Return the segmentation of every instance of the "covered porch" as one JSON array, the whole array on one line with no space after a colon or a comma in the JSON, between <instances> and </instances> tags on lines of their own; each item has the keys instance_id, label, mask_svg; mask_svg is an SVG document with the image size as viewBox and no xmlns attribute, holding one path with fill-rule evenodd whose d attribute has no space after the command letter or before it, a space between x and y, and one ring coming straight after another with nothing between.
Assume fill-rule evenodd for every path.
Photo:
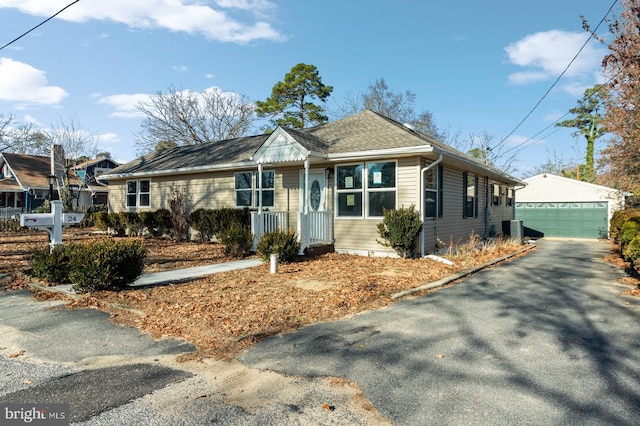
<instances>
[{"instance_id":1,"label":"covered porch","mask_svg":"<svg viewBox=\"0 0 640 426\"><path fill-rule=\"evenodd\" d=\"M251 213L251 230L254 236L254 250L265 233L280 230L292 230L292 219L295 220L295 230L301 247L300 254L304 254L314 247L332 245L334 241L333 222L333 211L328 209L327 190L329 183L329 173L325 168L317 169L311 169L312 160L315 163L327 162L323 154L311 152L303 147L289 134L278 127L256 152L252 158L257 164L257 211ZM297 211L284 210L276 204L274 208L264 209L263 204L263 170L265 166L274 168L300 166L300 201Z\"/></svg>"}]
</instances>

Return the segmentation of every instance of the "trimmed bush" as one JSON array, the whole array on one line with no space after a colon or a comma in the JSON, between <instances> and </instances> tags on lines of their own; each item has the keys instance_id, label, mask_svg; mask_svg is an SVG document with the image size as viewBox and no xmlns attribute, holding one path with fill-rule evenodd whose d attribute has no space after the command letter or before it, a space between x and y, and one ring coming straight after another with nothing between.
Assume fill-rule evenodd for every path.
<instances>
[{"instance_id":1,"label":"trimmed bush","mask_svg":"<svg viewBox=\"0 0 640 426\"><path fill-rule=\"evenodd\" d=\"M36 278L51 282L62 283L60 284L69 283L69 257L65 245L57 245L51 252L48 246L43 248L33 249L30 253L29 260L31 267L31 272Z\"/></svg>"},{"instance_id":2,"label":"trimmed bush","mask_svg":"<svg viewBox=\"0 0 640 426\"><path fill-rule=\"evenodd\" d=\"M617 237L620 230L624 224L629 218L634 217L640 217L640 210L636 209L626 209L622 210L618 210L614 212L610 221L610 237L617 241Z\"/></svg>"},{"instance_id":3,"label":"trimmed bush","mask_svg":"<svg viewBox=\"0 0 640 426\"><path fill-rule=\"evenodd\" d=\"M157 231L160 236L171 229L171 212L167 209L159 209L154 212L154 218L157 225Z\"/></svg>"},{"instance_id":4,"label":"trimmed bush","mask_svg":"<svg viewBox=\"0 0 640 426\"><path fill-rule=\"evenodd\" d=\"M225 245L224 254L236 257L246 257L251 251L253 243L253 235L250 230L244 227L240 227L236 226L226 231L219 236L220 241Z\"/></svg>"},{"instance_id":5,"label":"trimmed bush","mask_svg":"<svg viewBox=\"0 0 640 426\"><path fill-rule=\"evenodd\" d=\"M106 232L111 226L109 213L105 211L101 211L93 213L93 221L96 227L100 230Z\"/></svg>"},{"instance_id":6,"label":"trimmed bush","mask_svg":"<svg viewBox=\"0 0 640 426\"><path fill-rule=\"evenodd\" d=\"M126 226L125 226L119 213L109 213L109 227L116 235L121 236L125 235Z\"/></svg>"},{"instance_id":7,"label":"trimmed bush","mask_svg":"<svg viewBox=\"0 0 640 426\"><path fill-rule=\"evenodd\" d=\"M243 228L250 229L251 225L251 218L249 209L221 208L219 209L215 209L211 211L211 223L213 236L214 235L219 238L228 231L234 228L240 227Z\"/></svg>"},{"instance_id":8,"label":"trimmed bush","mask_svg":"<svg viewBox=\"0 0 640 426\"><path fill-rule=\"evenodd\" d=\"M107 212L107 205L92 205L86 210L84 217L79 226L84 228L91 227L95 225L95 215L99 212Z\"/></svg>"},{"instance_id":9,"label":"trimmed bush","mask_svg":"<svg viewBox=\"0 0 640 426\"><path fill-rule=\"evenodd\" d=\"M72 283L76 291L85 292L112 289L120 289L133 282L142 272L146 255L146 249L140 240L107 238L86 244L72 242L65 245L57 245L50 254L49 248L37 249L32 251L29 258L33 275L40 279L61 284Z\"/></svg>"},{"instance_id":10,"label":"trimmed bush","mask_svg":"<svg viewBox=\"0 0 640 426\"><path fill-rule=\"evenodd\" d=\"M640 216L635 216L629 218L622 226L619 231L617 237L618 242L621 246L623 248L640 233Z\"/></svg>"},{"instance_id":11,"label":"trimmed bush","mask_svg":"<svg viewBox=\"0 0 640 426\"><path fill-rule=\"evenodd\" d=\"M142 241L135 239L118 240L110 238L105 239L87 244L69 243L66 248L69 259L69 279L74 285L75 291L84 292L114 289L121 289L133 282L142 274L146 253L146 249Z\"/></svg>"},{"instance_id":12,"label":"trimmed bush","mask_svg":"<svg viewBox=\"0 0 640 426\"><path fill-rule=\"evenodd\" d=\"M378 233L384 239L377 242L385 246L394 248L402 258L413 257L415 252L415 246L416 240L422 228L422 223L419 212L415 211L415 206L413 204L408 208L404 208L388 210L383 210L384 215L383 222L378 224Z\"/></svg>"},{"instance_id":13,"label":"trimmed bush","mask_svg":"<svg viewBox=\"0 0 640 426\"><path fill-rule=\"evenodd\" d=\"M635 237L624 246L622 253L624 259L634 264L638 260L640 260L640 232Z\"/></svg>"},{"instance_id":14,"label":"trimmed bush","mask_svg":"<svg viewBox=\"0 0 640 426\"><path fill-rule=\"evenodd\" d=\"M277 231L265 233L260 240L257 246L257 251L263 260L269 261L271 254L278 254L280 261L287 263L297 260L300 248L300 244L297 240L297 234L292 231L277 230Z\"/></svg>"},{"instance_id":15,"label":"trimmed bush","mask_svg":"<svg viewBox=\"0 0 640 426\"><path fill-rule=\"evenodd\" d=\"M213 215L212 210L199 208L192 212L189 216L189 225L197 231L200 235L200 241L208 241L214 236Z\"/></svg>"},{"instance_id":16,"label":"trimmed bush","mask_svg":"<svg viewBox=\"0 0 640 426\"><path fill-rule=\"evenodd\" d=\"M133 212L119 212L118 214L121 222L125 229L129 231L127 235L133 236L137 236L141 235L143 229L143 225L141 217L137 213Z\"/></svg>"}]
</instances>

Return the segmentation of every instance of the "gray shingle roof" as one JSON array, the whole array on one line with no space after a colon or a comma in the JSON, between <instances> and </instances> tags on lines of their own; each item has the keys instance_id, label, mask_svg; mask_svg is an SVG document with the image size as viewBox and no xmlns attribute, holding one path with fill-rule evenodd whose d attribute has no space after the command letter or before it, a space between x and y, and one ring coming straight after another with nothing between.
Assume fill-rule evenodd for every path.
<instances>
[{"instance_id":1,"label":"gray shingle roof","mask_svg":"<svg viewBox=\"0 0 640 426\"><path fill-rule=\"evenodd\" d=\"M351 152L374 151L386 149L432 146L439 151L451 154L484 169L489 169L501 175L504 173L430 137L414 131L400 123L369 110L364 111L337 121L306 129L283 129L308 151L324 154L346 154ZM253 155L268 138L267 134L174 148L151 153L110 171L106 176L110 174L121 176L123 175L186 171L194 168L198 170L250 162Z\"/></svg>"}]
</instances>

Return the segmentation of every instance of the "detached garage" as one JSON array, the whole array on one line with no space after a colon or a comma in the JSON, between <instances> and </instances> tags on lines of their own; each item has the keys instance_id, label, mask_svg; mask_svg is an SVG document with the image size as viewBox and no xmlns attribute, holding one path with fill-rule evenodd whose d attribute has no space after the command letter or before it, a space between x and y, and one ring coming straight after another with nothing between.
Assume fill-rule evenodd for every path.
<instances>
[{"instance_id":1,"label":"detached garage","mask_svg":"<svg viewBox=\"0 0 640 426\"><path fill-rule=\"evenodd\" d=\"M609 222L614 211L623 208L623 196L620 190L553 175L547 173L524 179L528 186L517 191L515 214L516 219L522 220L525 230L525 235L537 237L598 238L608 238Z\"/></svg>"}]
</instances>

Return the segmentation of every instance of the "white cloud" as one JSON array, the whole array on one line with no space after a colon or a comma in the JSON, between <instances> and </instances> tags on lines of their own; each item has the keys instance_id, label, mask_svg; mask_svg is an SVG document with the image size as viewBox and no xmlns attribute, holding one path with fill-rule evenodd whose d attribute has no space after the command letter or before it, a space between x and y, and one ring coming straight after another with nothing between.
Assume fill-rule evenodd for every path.
<instances>
[{"instance_id":1,"label":"white cloud","mask_svg":"<svg viewBox=\"0 0 640 426\"><path fill-rule=\"evenodd\" d=\"M505 141L505 145L509 147L520 147L532 145L538 145L547 144L546 140L542 139L538 139L532 138L526 136L518 135L512 135Z\"/></svg>"},{"instance_id":2,"label":"white cloud","mask_svg":"<svg viewBox=\"0 0 640 426\"><path fill-rule=\"evenodd\" d=\"M222 0L216 2L218 7L214 9L202 1L178 0L93 0L89 2L79 2L60 14L57 18L74 22L83 22L94 20L110 21L123 24L133 28L161 28L176 32L185 32L191 34L201 34L208 38L225 42L246 43L258 40L280 40L284 37L266 21L269 11L275 7L271 2L264 0ZM45 17L51 16L68 4L68 0L0 0L0 8L14 8L29 14ZM228 12L241 15L247 23L229 16Z\"/></svg>"},{"instance_id":3,"label":"white cloud","mask_svg":"<svg viewBox=\"0 0 640 426\"><path fill-rule=\"evenodd\" d=\"M45 71L37 69L31 65L8 58L0 57L0 100L25 104L37 104L54 105L59 103L68 96L68 93L60 87L48 85Z\"/></svg>"},{"instance_id":4,"label":"white cloud","mask_svg":"<svg viewBox=\"0 0 640 426\"><path fill-rule=\"evenodd\" d=\"M109 133L105 133L97 135L97 137L100 143L110 143L119 142L120 138L118 134L111 132L107 132Z\"/></svg>"},{"instance_id":5,"label":"white cloud","mask_svg":"<svg viewBox=\"0 0 640 426\"><path fill-rule=\"evenodd\" d=\"M507 46L505 50L511 63L523 67L525 71L513 73L509 77L509 81L514 84L524 84L556 78L560 75L578 52L589 36L586 32L569 32L558 30L552 30L528 35L522 39ZM572 78L592 78L594 74L600 67L601 60L604 55L604 50L594 47L594 43L588 43L566 72L565 77Z\"/></svg>"},{"instance_id":6,"label":"white cloud","mask_svg":"<svg viewBox=\"0 0 640 426\"><path fill-rule=\"evenodd\" d=\"M136 109L136 105L140 102L146 102L150 99L148 94L120 94L116 95L113 95L100 98L98 102L115 108L115 112L111 113L110 116L121 118L137 118L144 117L144 115Z\"/></svg>"},{"instance_id":7,"label":"white cloud","mask_svg":"<svg viewBox=\"0 0 640 426\"><path fill-rule=\"evenodd\" d=\"M172 67L174 71L182 72L186 72L188 70L187 66L183 65L175 65Z\"/></svg>"},{"instance_id":8,"label":"white cloud","mask_svg":"<svg viewBox=\"0 0 640 426\"><path fill-rule=\"evenodd\" d=\"M205 76L205 78L209 79L213 79L215 78L215 74L211 73L207 73Z\"/></svg>"}]
</instances>

